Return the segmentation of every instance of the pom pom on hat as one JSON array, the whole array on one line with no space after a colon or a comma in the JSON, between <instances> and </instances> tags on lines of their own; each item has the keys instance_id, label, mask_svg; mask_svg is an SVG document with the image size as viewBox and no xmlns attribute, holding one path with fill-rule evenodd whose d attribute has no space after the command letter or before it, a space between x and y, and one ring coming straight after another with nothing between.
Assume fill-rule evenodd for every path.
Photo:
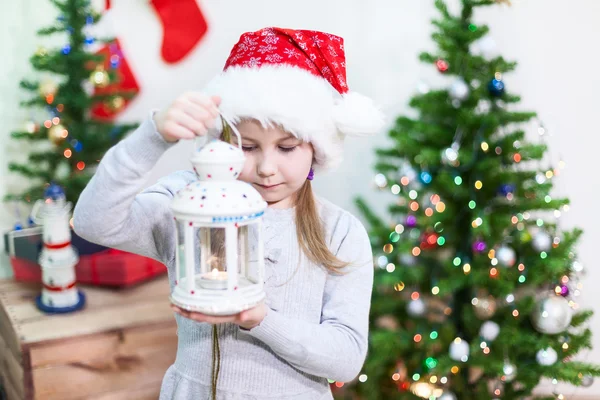
<instances>
[{"instance_id":1,"label":"pom pom on hat","mask_svg":"<svg viewBox=\"0 0 600 400\"><path fill-rule=\"evenodd\" d=\"M315 150L315 170L335 168L342 160L344 136L369 136L378 132L384 125L383 114L368 97L349 91L346 81L346 66L343 39L337 36L317 31L265 28L255 32L244 33L232 50L222 73L209 82L204 92L209 95L219 95L222 99L221 112L234 122L243 119L255 119L264 125L277 124L300 139L312 143Z\"/></svg>"}]
</instances>

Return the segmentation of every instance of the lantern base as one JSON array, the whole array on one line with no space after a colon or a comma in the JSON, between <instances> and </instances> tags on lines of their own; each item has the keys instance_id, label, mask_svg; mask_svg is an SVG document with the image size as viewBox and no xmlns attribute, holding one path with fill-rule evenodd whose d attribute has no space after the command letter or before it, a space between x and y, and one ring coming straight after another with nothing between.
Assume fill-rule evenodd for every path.
<instances>
[{"instance_id":1,"label":"lantern base","mask_svg":"<svg viewBox=\"0 0 600 400\"><path fill-rule=\"evenodd\" d=\"M171 303L185 310L190 311L199 312L208 315L221 316L234 315L258 305L266 296L261 284L243 284L241 279L240 285L237 290L232 291L226 290L207 289L200 287L193 290L185 290L185 278L174 289L170 297Z\"/></svg>"}]
</instances>

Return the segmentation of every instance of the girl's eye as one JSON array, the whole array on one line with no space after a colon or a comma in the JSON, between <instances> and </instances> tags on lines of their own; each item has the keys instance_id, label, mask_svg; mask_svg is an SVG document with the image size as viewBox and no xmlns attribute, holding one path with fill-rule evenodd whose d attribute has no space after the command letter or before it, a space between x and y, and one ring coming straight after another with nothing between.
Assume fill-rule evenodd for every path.
<instances>
[{"instance_id":1,"label":"girl's eye","mask_svg":"<svg viewBox=\"0 0 600 400\"><path fill-rule=\"evenodd\" d=\"M255 148L256 147L242 146L242 150L245 152L250 152L254 150Z\"/></svg>"},{"instance_id":2,"label":"girl's eye","mask_svg":"<svg viewBox=\"0 0 600 400\"><path fill-rule=\"evenodd\" d=\"M295 150L297 146L289 147L282 147L280 146L279 148L281 151L286 153L291 152Z\"/></svg>"}]
</instances>

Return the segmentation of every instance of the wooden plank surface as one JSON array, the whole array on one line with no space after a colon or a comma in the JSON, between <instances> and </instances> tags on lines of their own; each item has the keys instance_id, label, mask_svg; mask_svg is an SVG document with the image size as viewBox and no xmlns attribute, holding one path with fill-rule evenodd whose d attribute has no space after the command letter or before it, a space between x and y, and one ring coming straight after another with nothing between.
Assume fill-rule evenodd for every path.
<instances>
[{"instance_id":1,"label":"wooden plank surface","mask_svg":"<svg viewBox=\"0 0 600 400\"><path fill-rule=\"evenodd\" d=\"M33 369L46 367L59 364L80 363L84 360L91 363L109 363L124 357L133 357L139 351L146 348L156 348L163 347L175 354L177 341L177 327L174 319L171 321L127 329L121 329L91 336L85 336L68 340L50 342L46 345L30 347L31 365Z\"/></svg>"},{"instance_id":2,"label":"wooden plank surface","mask_svg":"<svg viewBox=\"0 0 600 400\"><path fill-rule=\"evenodd\" d=\"M5 318L9 319L18 339L21 344L32 344L43 341L60 339L75 336L92 334L141 324L162 322L173 320L173 314L169 307L169 286L167 277L163 276L154 280L136 287L116 290L112 289L79 285L86 295L87 301L86 307L82 311L61 315L47 315L39 311L35 306L32 300L39 290L36 286L14 282L10 285L3 282L2 288L8 289L0 299L5 310Z\"/></svg>"},{"instance_id":3,"label":"wooden plank surface","mask_svg":"<svg viewBox=\"0 0 600 400\"><path fill-rule=\"evenodd\" d=\"M147 347L139 350L135 356L122 358L110 363L84 364L70 363L32 370L36 399L51 400L71 400L80 399L83 392L87 398L100 395L107 395L115 391L125 392L132 388L139 388L145 385L151 385L159 388L167 368L175 361L175 350L165 351L165 346L155 348ZM159 397L156 391L155 398Z\"/></svg>"},{"instance_id":4,"label":"wooden plank surface","mask_svg":"<svg viewBox=\"0 0 600 400\"><path fill-rule=\"evenodd\" d=\"M22 398L24 394L23 384L24 372L22 367L8 347L2 336L0 336L0 373L3 378L2 382L8 382L13 390Z\"/></svg>"}]
</instances>

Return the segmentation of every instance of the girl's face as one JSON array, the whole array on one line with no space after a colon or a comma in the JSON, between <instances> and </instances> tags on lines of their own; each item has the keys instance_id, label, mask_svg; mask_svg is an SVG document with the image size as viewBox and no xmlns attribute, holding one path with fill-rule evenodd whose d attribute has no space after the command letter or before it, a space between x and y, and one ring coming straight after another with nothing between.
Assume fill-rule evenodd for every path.
<instances>
[{"instance_id":1,"label":"girl's face","mask_svg":"<svg viewBox=\"0 0 600 400\"><path fill-rule=\"evenodd\" d=\"M239 179L249 183L261 194L270 207L279 208L289 208L294 206L293 196L304 184L311 168L313 157L313 148L311 144L302 141L290 134L277 127L263 128L259 122L252 120L244 120L236 125L242 137L242 148L247 158ZM238 140L234 134L232 138L236 144Z\"/></svg>"}]
</instances>

